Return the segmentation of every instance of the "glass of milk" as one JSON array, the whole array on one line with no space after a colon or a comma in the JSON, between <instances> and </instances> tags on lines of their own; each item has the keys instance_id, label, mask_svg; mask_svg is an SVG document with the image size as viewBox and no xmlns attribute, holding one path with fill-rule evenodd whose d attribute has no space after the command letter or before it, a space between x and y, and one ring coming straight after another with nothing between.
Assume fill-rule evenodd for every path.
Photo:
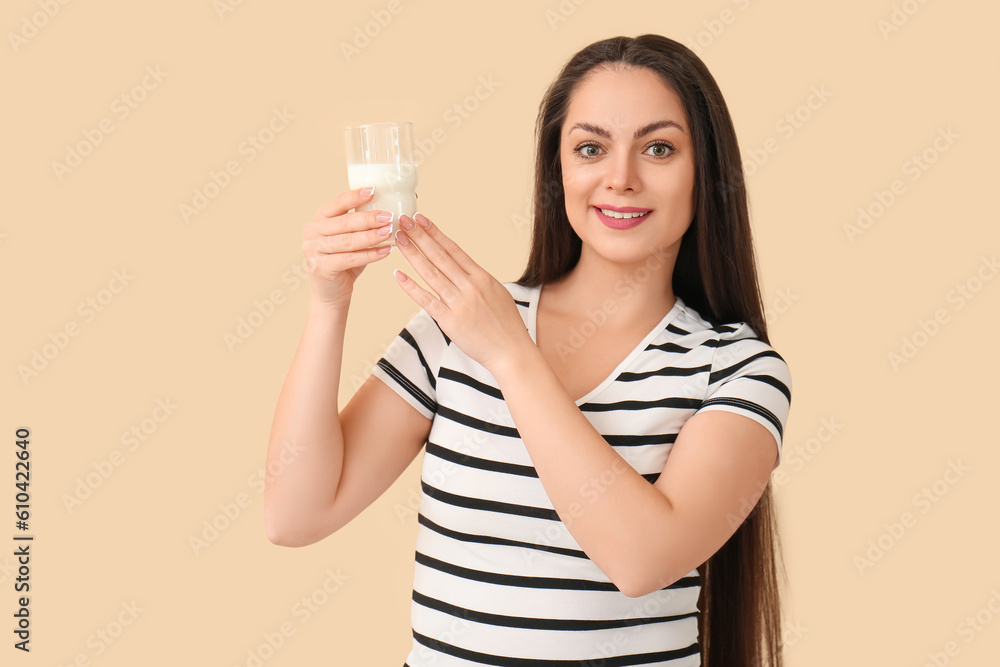
<instances>
[{"instance_id":1,"label":"glass of milk","mask_svg":"<svg viewBox=\"0 0 1000 667\"><path fill-rule=\"evenodd\" d=\"M386 240L372 247L395 243L394 238L400 215L404 214L412 217L416 212L417 166L414 147L413 122L383 122L349 126L345 131L349 187L353 189L375 185L374 197L370 202L355 209L359 211L381 210L393 213L392 232Z\"/></svg>"}]
</instances>

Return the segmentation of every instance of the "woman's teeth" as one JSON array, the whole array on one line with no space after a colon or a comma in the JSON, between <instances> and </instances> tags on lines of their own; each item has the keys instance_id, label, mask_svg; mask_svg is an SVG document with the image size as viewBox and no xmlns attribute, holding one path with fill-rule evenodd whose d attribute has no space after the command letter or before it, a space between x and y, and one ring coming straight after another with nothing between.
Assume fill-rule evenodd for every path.
<instances>
[{"instance_id":1,"label":"woman's teeth","mask_svg":"<svg viewBox=\"0 0 1000 667\"><path fill-rule=\"evenodd\" d=\"M619 219L627 219L641 217L649 213L649 211L641 213L626 213L614 211L607 209L599 209L603 214L609 217Z\"/></svg>"}]
</instances>

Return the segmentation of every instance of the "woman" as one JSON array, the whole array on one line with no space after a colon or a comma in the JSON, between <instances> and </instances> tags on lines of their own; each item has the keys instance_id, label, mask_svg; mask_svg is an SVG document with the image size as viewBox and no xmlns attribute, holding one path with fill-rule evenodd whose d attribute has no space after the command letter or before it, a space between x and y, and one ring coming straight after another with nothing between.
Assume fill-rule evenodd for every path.
<instances>
[{"instance_id":1,"label":"woman","mask_svg":"<svg viewBox=\"0 0 1000 667\"><path fill-rule=\"evenodd\" d=\"M285 442L296 442L301 452L265 490L265 526L271 542L294 547L315 542L345 525L386 490L425 445L412 609L414 643L406 665L551 664L781 665L774 519L768 478L780 460L781 437L789 412L791 380L787 365L768 343L757 281L740 158L734 130L721 94L703 63L686 47L658 35L609 39L588 46L572 58L549 89L539 110L533 241L527 268L517 282L498 283L422 213L400 219L397 248L434 293L397 271L399 285L420 308L339 415L337 391L348 308L354 283L364 267L387 253L366 248L379 241L377 212L351 212L370 198L370 191L345 191L317 214L304 233L313 290L308 322L278 403L267 459L279 459Z\"/></svg>"}]
</instances>

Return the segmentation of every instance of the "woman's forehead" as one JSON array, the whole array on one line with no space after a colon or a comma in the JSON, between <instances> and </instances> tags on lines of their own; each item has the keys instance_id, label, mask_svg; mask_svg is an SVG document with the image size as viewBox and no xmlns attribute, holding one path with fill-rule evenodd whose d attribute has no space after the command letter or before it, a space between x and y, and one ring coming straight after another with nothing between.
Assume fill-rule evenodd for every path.
<instances>
[{"instance_id":1,"label":"woman's forehead","mask_svg":"<svg viewBox=\"0 0 1000 667\"><path fill-rule=\"evenodd\" d=\"M616 69L596 68L585 75L574 89L570 97L563 132L568 133L575 127L582 125L591 131L596 127L607 131L614 139L623 134L632 135L635 131L661 121L673 121L686 133L688 125L687 116L679 96L656 72L645 68Z\"/></svg>"}]
</instances>

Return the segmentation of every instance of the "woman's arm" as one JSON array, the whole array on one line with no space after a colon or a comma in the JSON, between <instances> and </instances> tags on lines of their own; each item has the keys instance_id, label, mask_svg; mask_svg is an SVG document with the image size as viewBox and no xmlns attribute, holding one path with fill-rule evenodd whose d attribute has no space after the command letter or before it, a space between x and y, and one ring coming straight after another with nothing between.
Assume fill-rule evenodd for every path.
<instances>
[{"instance_id":1,"label":"woman's arm","mask_svg":"<svg viewBox=\"0 0 1000 667\"><path fill-rule=\"evenodd\" d=\"M432 422L381 381L370 375L338 414L338 399L347 312L314 304L278 401L267 450L264 501L264 519L267 538L274 544L293 547L309 545L339 530L377 499L411 463L422 448Z\"/></svg>"},{"instance_id":2,"label":"woman's arm","mask_svg":"<svg viewBox=\"0 0 1000 667\"><path fill-rule=\"evenodd\" d=\"M747 417L718 410L693 415L682 428L657 483L651 485L604 440L568 394L536 346L525 345L488 369L497 381L517 429L555 510L581 547L623 593L633 598L664 588L702 564L729 539L756 502L767 483L777 455L774 438L762 425Z\"/></svg>"},{"instance_id":3,"label":"woman's arm","mask_svg":"<svg viewBox=\"0 0 1000 667\"><path fill-rule=\"evenodd\" d=\"M264 495L264 518L267 537L272 543L292 546L302 543L300 537L332 505L340 478L343 459L343 434L338 411L338 398L348 307L338 308L313 306L279 397L274 415L267 449L265 470L267 474Z\"/></svg>"}]
</instances>

